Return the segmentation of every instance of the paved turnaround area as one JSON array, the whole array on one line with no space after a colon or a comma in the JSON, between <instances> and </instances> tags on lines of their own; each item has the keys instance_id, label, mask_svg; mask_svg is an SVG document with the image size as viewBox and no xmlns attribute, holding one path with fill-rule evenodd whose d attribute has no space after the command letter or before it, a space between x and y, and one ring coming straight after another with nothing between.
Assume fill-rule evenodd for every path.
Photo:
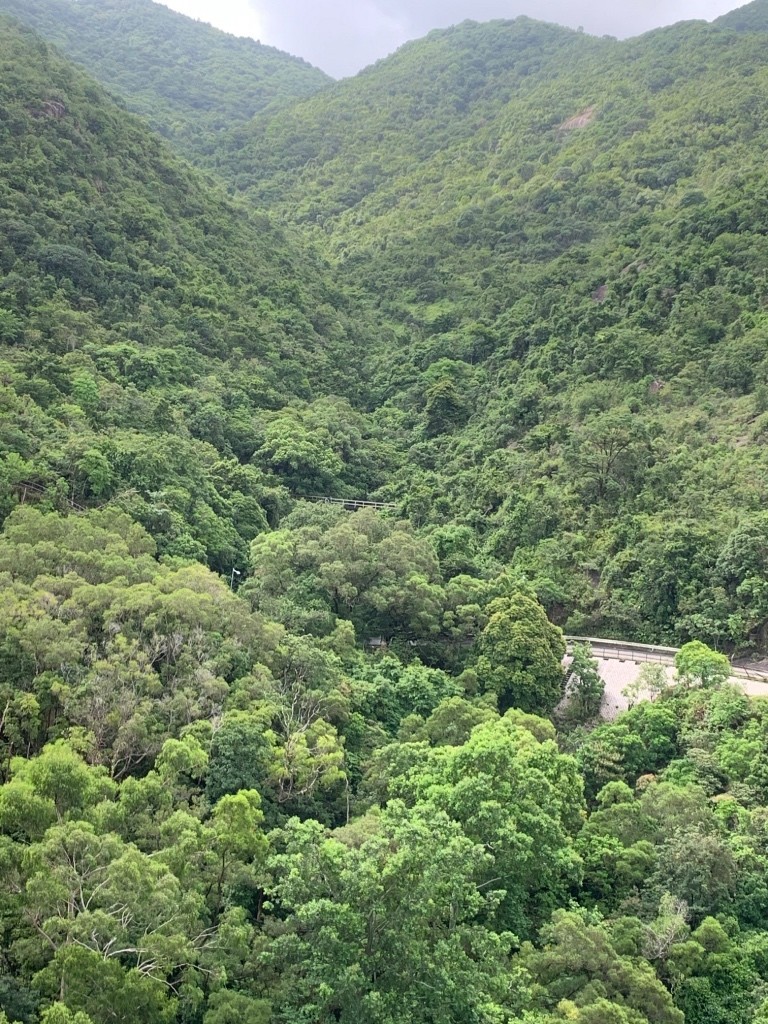
<instances>
[{"instance_id":1,"label":"paved turnaround area","mask_svg":"<svg viewBox=\"0 0 768 1024\"><path fill-rule=\"evenodd\" d=\"M629 684L634 683L640 674L643 664L625 660L595 658L601 677L605 683L605 691L601 708L602 717L608 720L612 720L621 712L628 708L629 702L622 692ZM670 665L664 665L671 686L676 682L676 676L674 666ZM649 699L652 695L641 691L635 701Z\"/></svg>"},{"instance_id":2,"label":"paved turnaround area","mask_svg":"<svg viewBox=\"0 0 768 1024\"><path fill-rule=\"evenodd\" d=\"M630 705L622 691L637 680L644 664L651 662L663 664L671 686L676 682L674 663L675 649L636 644L624 644L618 641L590 638L568 637L569 647L572 641L590 644L601 677L605 683L605 691L601 712L603 719L612 720ZM752 697L768 697L768 675L736 669L730 681ZM635 700L649 699L651 694L641 692Z\"/></svg>"}]
</instances>

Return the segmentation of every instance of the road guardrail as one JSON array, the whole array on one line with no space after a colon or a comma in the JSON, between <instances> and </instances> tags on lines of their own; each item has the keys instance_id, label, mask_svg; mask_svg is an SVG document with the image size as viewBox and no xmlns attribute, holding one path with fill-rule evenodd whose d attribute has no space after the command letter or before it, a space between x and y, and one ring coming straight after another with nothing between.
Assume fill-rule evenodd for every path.
<instances>
[{"instance_id":1,"label":"road guardrail","mask_svg":"<svg viewBox=\"0 0 768 1024\"><path fill-rule=\"evenodd\" d=\"M564 635L569 652L574 644L582 644L589 645L594 655L605 660L631 661L635 663L654 662L674 666L676 656L680 648L620 641L613 639ZM768 683L768 672L732 665L731 672L732 676L760 682Z\"/></svg>"}]
</instances>

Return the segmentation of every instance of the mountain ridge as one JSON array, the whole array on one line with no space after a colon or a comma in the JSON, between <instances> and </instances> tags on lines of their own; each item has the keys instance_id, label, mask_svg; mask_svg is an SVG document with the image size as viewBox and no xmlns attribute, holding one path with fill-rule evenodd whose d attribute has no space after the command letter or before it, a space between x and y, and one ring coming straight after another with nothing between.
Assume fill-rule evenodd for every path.
<instances>
[{"instance_id":1,"label":"mountain ridge","mask_svg":"<svg viewBox=\"0 0 768 1024\"><path fill-rule=\"evenodd\" d=\"M763 32L768 31L768 4L763 0L752 0L752 1L716 19L714 24L738 31L750 32L754 31Z\"/></svg>"},{"instance_id":2,"label":"mountain ridge","mask_svg":"<svg viewBox=\"0 0 768 1024\"><path fill-rule=\"evenodd\" d=\"M327 85L333 79L308 63L246 37L235 37L149 0L0 0L0 12L14 16L57 46L114 94L121 95L133 111L140 114L188 155L202 161L210 144L211 134L240 121L245 122L256 112L274 104L289 103Z\"/></svg>"},{"instance_id":3,"label":"mountain ridge","mask_svg":"<svg viewBox=\"0 0 768 1024\"><path fill-rule=\"evenodd\" d=\"M6 243L0 258L0 323L8 407L2 433L3 508L8 511L23 480L43 488L48 502L87 504L121 501L161 539L160 549L191 553L224 567L245 559L245 543L290 501L280 479L249 464L275 411L300 399L308 403L333 393L354 396L361 384L350 372L350 353L365 332L358 319L352 325L348 298L334 287L320 259L265 215L239 204L170 151L168 145L29 29L1 16L0 222Z\"/></svg>"}]
</instances>

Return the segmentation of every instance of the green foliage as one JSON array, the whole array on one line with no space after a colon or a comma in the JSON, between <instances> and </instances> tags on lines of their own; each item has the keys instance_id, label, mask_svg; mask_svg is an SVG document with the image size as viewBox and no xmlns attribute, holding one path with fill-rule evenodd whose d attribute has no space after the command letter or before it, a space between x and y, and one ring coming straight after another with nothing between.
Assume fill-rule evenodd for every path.
<instances>
[{"instance_id":1,"label":"green foliage","mask_svg":"<svg viewBox=\"0 0 768 1024\"><path fill-rule=\"evenodd\" d=\"M763 646L768 607L754 561L731 562L734 541L753 547L759 562L765 450L762 440L767 373L764 298L765 231L764 4L758 2L715 23L674 26L637 40L598 39L524 19L453 27L412 43L360 75L274 114L262 114L224 146L219 171L247 196L296 225L317 244L387 326L385 343L372 359L371 396L397 434L402 454L386 488L421 524L469 526L482 553L511 563L531 584L552 618L571 632L682 644L696 637L715 647Z\"/></svg>"},{"instance_id":2,"label":"green foliage","mask_svg":"<svg viewBox=\"0 0 768 1024\"><path fill-rule=\"evenodd\" d=\"M688 683L704 686L716 686L729 678L731 670L730 662L726 656L710 649L700 641L692 641L682 646L675 659L675 666L680 679Z\"/></svg>"},{"instance_id":3,"label":"green foliage","mask_svg":"<svg viewBox=\"0 0 768 1024\"><path fill-rule=\"evenodd\" d=\"M558 911L542 933L543 947L539 952L528 945L523 948L522 959L537 985L535 1000L543 1008L569 1008L567 1017L579 1021L620 1021L662 1024L683 1024L684 1018L648 963L619 953L614 947L609 930L599 918L585 913ZM625 1016L612 1009L612 1002L625 1009ZM573 1017L569 1011L573 1005Z\"/></svg>"},{"instance_id":4,"label":"green foliage","mask_svg":"<svg viewBox=\"0 0 768 1024\"><path fill-rule=\"evenodd\" d=\"M123 97L130 107L188 155L213 162L213 136L224 125L246 124L256 112L313 94L331 81L321 71L298 59L244 37L229 36L200 21L193 21L148 0L0 0L0 12L13 15L55 44L111 91Z\"/></svg>"},{"instance_id":5,"label":"green foliage","mask_svg":"<svg viewBox=\"0 0 768 1024\"><path fill-rule=\"evenodd\" d=\"M245 565L248 543L288 509L286 486L299 486L304 468L316 486L374 490L390 456L371 425L344 400L320 400L298 409L294 402L343 389L352 372L347 352L352 336L346 298L331 284L319 263L264 216L231 201L171 154L163 143L32 33L4 19L0 57L4 119L0 132L0 222L7 241L0 278L0 341L4 347L0 441L1 516L17 501L34 499L61 510L107 504L122 508L154 534L162 554L206 561L223 573ZM124 17L137 18L144 7L161 20L179 18L148 0ZM95 17L88 4L60 3L72 18ZM295 449L311 448L295 475ZM106 4L101 24L115 26L112 6ZM320 421L328 426L318 442L310 439ZM325 438L340 452L326 455ZM295 424L299 440L286 437ZM277 410L290 399L292 412Z\"/></svg>"},{"instance_id":6,"label":"green foliage","mask_svg":"<svg viewBox=\"0 0 768 1024\"><path fill-rule=\"evenodd\" d=\"M29 31L4 20L0 52L0 517L0 1020L32 1024L334 1024L502 1024L748 1024L765 1018L768 970L768 710L726 682L730 660L711 648L764 647L768 613L764 423L768 401L765 306L765 0L711 26L695 23L619 43L521 19L436 32L355 78L290 106L323 83L311 69L272 51L198 27L145 0L109 0L35 0L20 10L161 124L166 135L247 195L236 201L172 156L164 144ZM566 706L564 661L563 625L573 631L680 641L679 686L643 676L625 715L598 721L602 687L586 648L574 646ZM387 508L350 511L363 496L378 496Z\"/></svg>"},{"instance_id":7,"label":"green foliage","mask_svg":"<svg viewBox=\"0 0 768 1024\"><path fill-rule=\"evenodd\" d=\"M257 654L265 658L270 647L261 625L221 582L200 565L160 565L152 556L153 540L124 514L107 510L69 519L24 507L10 516L0 543L3 583L0 699L6 708L2 741L4 755L33 751L60 734L61 720L85 730L84 743L92 749L94 759L120 778L155 757L165 740L185 724L215 716L222 707L230 682L247 673ZM75 797L45 793L58 805Z\"/></svg>"},{"instance_id":8,"label":"green foliage","mask_svg":"<svg viewBox=\"0 0 768 1024\"><path fill-rule=\"evenodd\" d=\"M488 606L489 619L478 641L479 655L476 668L482 687L497 694L502 710L513 707L532 713L550 713L562 697L565 681L562 663L566 648L561 631L549 622L543 609L536 601L522 593L509 598L498 598Z\"/></svg>"},{"instance_id":9,"label":"green foliage","mask_svg":"<svg viewBox=\"0 0 768 1024\"><path fill-rule=\"evenodd\" d=\"M309 509L286 520L282 530L257 537L251 545L250 579L243 589L256 608L283 618L286 622L321 633L330 631L339 616L352 622L360 639L380 637L386 640L424 639L439 633L449 602L434 549L427 539L418 536L407 521L394 521L370 509L351 514L319 506L316 514Z\"/></svg>"},{"instance_id":10,"label":"green foliage","mask_svg":"<svg viewBox=\"0 0 768 1024\"><path fill-rule=\"evenodd\" d=\"M600 675L597 664L591 657L591 649L588 644L574 644L570 662L567 669L568 677L566 688L566 695L568 699L567 717L577 722L585 722L599 715L605 689L605 684Z\"/></svg>"},{"instance_id":11,"label":"green foliage","mask_svg":"<svg viewBox=\"0 0 768 1024\"><path fill-rule=\"evenodd\" d=\"M528 934L558 900L578 873L579 862L570 839L581 823L582 786L572 759L558 754L551 725L512 709L502 718L476 725L465 744L425 749L414 743L414 760L402 756L388 765L389 791L415 805L424 800L435 804L460 823L467 835L493 853L493 864L489 864L486 883L502 890L497 914L500 924L520 934Z\"/></svg>"},{"instance_id":12,"label":"green foliage","mask_svg":"<svg viewBox=\"0 0 768 1024\"><path fill-rule=\"evenodd\" d=\"M472 842L446 814L426 805L408 811L396 802L381 815L375 834L360 844L348 847L334 837L325 837L315 823L289 823L272 863L278 896L288 914L286 930L270 946L268 963L278 968L280 981L276 997L277 1019L288 1020L307 1013L318 1022L369 1020L375 1022L438 1019L457 1014L490 1022L503 1014L508 990L506 957L513 937L474 923L483 909L493 907L495 892L477 888L476 880L487 872L489 857L480 844Z\"/></svg>"},{"instance_id":13,"label":"green foliage","mask_svg":"<svg viewBox=\"0 0 768 1024\"><path fill-rule=\"evenodd\" d=\"M763 32L768 31L768 20L766 16L765 4L760 0L754 0L717 19L717 24L736 31L748 31Z\"/></svg>"},{"instance_id":14,"label":"green foliage","mask_svg":"<svg viewBox=\"0 0 768 1024\"><path fill-rule=\"evenodd\" d=\"M614 781L635 782L639 776L658 772L673 758L677 748L678 723L673 709L664 704L642 703L625 713L614 723L602 724L586 735L578 751L579 761L585 776L588 794L593 797L607 784Z\"/></svg>"}]
</instances>

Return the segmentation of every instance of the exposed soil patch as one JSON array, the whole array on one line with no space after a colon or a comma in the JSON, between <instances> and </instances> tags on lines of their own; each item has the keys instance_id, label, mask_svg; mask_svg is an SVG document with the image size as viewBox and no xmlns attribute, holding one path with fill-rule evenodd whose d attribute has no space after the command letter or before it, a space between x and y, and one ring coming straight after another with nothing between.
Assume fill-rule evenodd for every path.
<instances>
[{"instance_id":1,"label":"exposed soil patch","mask_svg":"<svg viewBox=\"0 0 768 1024\"><path fill-rule=\"evenodd\" d=\"M51 118L59 120L63 119L67 114L67 107L60 101L51 99L43 102L41 106L33 109L28 108L31 116L39 118Z\"/></svg>"},{"instance_id":2,"label":"exposed soil patch","mask_svg":"<svg viewBox=\"0 0 768 1024\"><path fill-rule=\"evenodd\" d=\"M586 127L595 119L597 112L597 106L591 106L581 113L566 121L560 125L560 130L565 131L570 131Z\"/></svg>"}]
</instances>

